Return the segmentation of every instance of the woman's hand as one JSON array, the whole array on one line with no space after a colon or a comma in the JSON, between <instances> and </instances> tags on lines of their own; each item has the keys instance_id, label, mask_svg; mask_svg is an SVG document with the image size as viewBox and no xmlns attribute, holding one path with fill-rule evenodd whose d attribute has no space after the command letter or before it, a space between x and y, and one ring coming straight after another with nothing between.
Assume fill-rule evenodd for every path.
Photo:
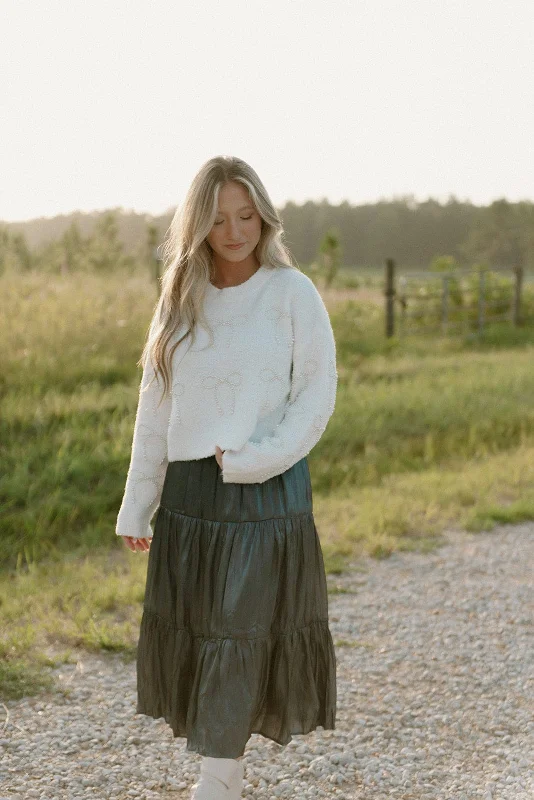
<instances>
[{"instance_id":1,"label":"woman's hand","mask_svg":"<svg viewBox=\"0 0 534 800\"><path fill-rule=\"evenodd\" d=\"M222 456L225 451L221 450L221 448L220 447L216 445L215 448L215 455L217 462L221 469L222 469L223 466L222 461Z\"/></svg>"},{"instance_id":2,"label":"woman's hand","mask_svg":"<svg viewBox=\"0 0 534 800\"><path fill-rule=\"evenodd\" d=\"M150 547L151 538L147 537L143 538L139 538L127 536L121 536L124 540L127 547L134 552L138 550L143 551L148 551Z\"/></svg>"}]
</instances>

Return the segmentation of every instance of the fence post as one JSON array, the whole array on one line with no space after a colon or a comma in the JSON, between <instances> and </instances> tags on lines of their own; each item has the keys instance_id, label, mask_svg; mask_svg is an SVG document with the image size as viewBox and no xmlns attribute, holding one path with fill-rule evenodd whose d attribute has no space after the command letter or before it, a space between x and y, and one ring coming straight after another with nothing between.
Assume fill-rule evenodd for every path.
<instances>
[{"instance_id":1,"label":"fence post","mask_svg":"<svg viewBox=\"0 0 534 800\"><path fill-rule=\"evenodd\" d=\"M395 294L394 275L395 264L393 259L389 258L386 261L386 284L385 288L386 306L386 337L392 337L394 334L394 298Z\"/></svg>"},{"instance_id":2,"label":"fence post","mask_svg":"<svg viewBox=\"0 0 534 800\"><path fill-rule=\"evenodd\" d=\"M523 266L514 267L515 277L515 286L513 302L513 310L512 321L515 326L519 326L521 319L521 300L523 280Z\"/></svg>"},{"instance_id":3,"label":"fence post","mask_svg":"<svg viewBox=\"0 0 534 800\"><path fill-rule=\"evenodd\" d=\"M398 283L398 294L400 310L399 323L398 327L400 336L404 335L405 331L407 311L407 298L406 294L407 280L404 276L400 276Z\"/></svg>"}]
</instances>

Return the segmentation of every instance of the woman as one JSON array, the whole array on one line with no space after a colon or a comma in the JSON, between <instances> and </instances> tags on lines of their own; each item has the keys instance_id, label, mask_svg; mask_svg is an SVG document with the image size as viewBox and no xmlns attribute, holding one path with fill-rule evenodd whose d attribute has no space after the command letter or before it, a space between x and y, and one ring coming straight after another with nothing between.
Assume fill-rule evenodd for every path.
<instances>
[{"instance_id":1,"label":"woman","mask_svg":"<svg viewBox=\"0 0 534 800\"><path fill-rule=\"evenodd\" d=\"M115 531L132 550L149 550L146 587L137 656L137 712L168 721L175 737L187 737L187 749L203 756L193 799L241 798L244 769L240 760L251 733L258 733L285 746L293 735L336 726L336 660L329 627L324 561L314 520L307 454L320 438L335 407L337 381L335 344L328 313L314 283L296 267L282 241L283 229L273 204L255 171L239 158L217 157L206 162L194 178L182 208L177 209L164 250L167 261L162 287L140 362L143 366L130 465ZM153 534L149 523L157 508Z\"/></svg>"}]
</instances>

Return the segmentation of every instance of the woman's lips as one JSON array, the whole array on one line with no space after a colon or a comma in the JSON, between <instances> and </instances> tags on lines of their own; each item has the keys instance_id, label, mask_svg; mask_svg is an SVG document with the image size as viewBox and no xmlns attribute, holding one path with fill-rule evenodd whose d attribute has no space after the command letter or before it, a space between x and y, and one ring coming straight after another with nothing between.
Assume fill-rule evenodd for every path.
<instances>
[{"instance_id":1,"label":"woman's lips","mask_svg":"<svg viewBox=\"0 0 534 800\"><path fill-rule=\"evenodd\" d=\"M238 249L242 247L246 243L240 243L242 244L234 245L226 245L227 248L232 249Z\"/></svg>"}]
</instances>

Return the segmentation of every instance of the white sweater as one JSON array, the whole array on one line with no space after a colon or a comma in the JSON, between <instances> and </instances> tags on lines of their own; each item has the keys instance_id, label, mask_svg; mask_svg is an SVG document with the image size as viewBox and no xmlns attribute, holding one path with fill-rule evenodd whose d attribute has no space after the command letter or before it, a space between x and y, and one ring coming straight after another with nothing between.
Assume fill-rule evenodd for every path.
<instances>
[{"instance_id":1,"label":"white sweater","mask_svg":"<svg viewBox=\"0 0 534 800\"><path fill-rule=\"evenodd\" d=\"M263 265L248 279L239 285L220 289L209 283L204 298L204 311L213 331L214 344L210 345L208 333L203 327L197 327L197 339L193 347L189 336L175 350L172 361L172 390L158 406L163 382L157 379L144 391L154 374L152 362L148 359L143 372L133 436L131 459L122 503L117 519L116 534L138 537L152 536L150 521L160 502L167 465L170 461L198 459L213 455L217 444L223 451L222 481L226 483L249 483L262 482L288 469L307 454L319 440L334 410L337 386L336 348L328 312L312 280L297 268ZM171 346L187 328L183 327L170 341Z\"/></svg>"}]
</instances>

